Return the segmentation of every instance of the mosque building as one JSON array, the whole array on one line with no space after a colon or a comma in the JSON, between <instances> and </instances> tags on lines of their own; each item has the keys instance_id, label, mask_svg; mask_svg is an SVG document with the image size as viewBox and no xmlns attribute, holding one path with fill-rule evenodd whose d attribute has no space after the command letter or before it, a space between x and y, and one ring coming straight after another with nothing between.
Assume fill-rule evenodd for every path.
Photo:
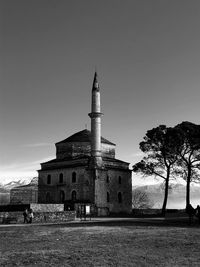
<instances>
[{"instance_id":1,"label":"mosque building","mask_svg":"<svg viewBox=\"0 0 200 267\"><path fill-rule=\"evenodd\" d=\"M41 170L38 171L39 175L38 184L38 203L64 203L72 208L78 204L85 203L89 203L96 211L98 215L106 215L114 213L131 213L132 207L132 190L131 171L128 163L115 158L115 149L116 145L101 136L101 118L102 116L100 102L100 90L97 78L97 73L95 72L92 90L92 94L91 113L88 114L91 119L91 131L86 129L76 133L66 139L55 144L56 148L56 158L47 162L41 163Z\"/></svg>"}]
</instances>

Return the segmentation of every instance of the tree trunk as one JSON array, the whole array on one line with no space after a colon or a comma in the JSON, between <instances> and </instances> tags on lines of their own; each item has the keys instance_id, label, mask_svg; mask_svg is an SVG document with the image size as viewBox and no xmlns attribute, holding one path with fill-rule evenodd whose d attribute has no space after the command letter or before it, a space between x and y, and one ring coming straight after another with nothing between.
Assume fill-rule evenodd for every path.
<instances>
[{"instance_id":1,"label":"tree trunk","mask_svg":"<svg viewBox=\"0 0 200 267\"><path fill-rule=\"evenodd\" d=\"M169 182L170 174L170 168L168 168L167 171L167 176L165 182L165 191L163 205L162 207L162 211L161 215L164 216L165 216L167 203L168 195Z\"/></svg>"},{"instance_id":2,"label":"tree trunk","mask_svg":"<svg viewBox=\"0 0 200 267\"><path fill-rule=\"evenodd\" d=\"M191 168L192 167L188 166L188 173L187 177L186 192L186 208L190 203L190 188L191 174Z\"/></svg>"}]
</instances>

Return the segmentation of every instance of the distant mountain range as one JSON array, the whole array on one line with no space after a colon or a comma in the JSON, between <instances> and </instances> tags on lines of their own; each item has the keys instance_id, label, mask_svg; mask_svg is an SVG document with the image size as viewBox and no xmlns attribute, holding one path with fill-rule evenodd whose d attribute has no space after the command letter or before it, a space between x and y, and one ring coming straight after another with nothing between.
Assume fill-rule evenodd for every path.
<instances>
[{"instance_id":1,"label":"distant mountain range","mask_svg":"<svg viewBox=\"0 0 200 267\"><path fill-rule=\"evenodd\" d=\"M170 184L169 189L169 194L168 199L167 208L174 209L183 209L185 208L186 198L186 186L182 184L178 183L176 184ZM154 204L153 208L161 208L162 206L164 195L164 188L163 184L151 184L153 185L133 186L133 190L138 189L148 194L149 198ZM1 201L1 196L8 199L8 197L12 188L29 184L38 184L38 179L39 178L35 177L33 179L29 180L24 180L12 181L4 185L0 184L0 203ZM195 207L199 204L200 206L200 187L199 185L191 184L191 188L190 192L191 196L191 204Z\"/></svg>"},{"instance_id":2,"label":"distant mountain range","mask_svg":"<svg viewBox=\"0 0 200 267\"><path fill-rule=\"evenodd\" d=\"M178 184L170 184L169 189L169 193L168 197L167 208L174 209L184 209L186 205L186 186L182 184L176 183ZM133 191L136 189L140 189L140 190L145 192L148 194L149 198L154 204L153 208L161 208L163 203L164 195L164 188L163 184L152 184L154 185L135 186L133 187ZM199 185L191 184L191 188L190 192L191 196L191 203L195 208L199 203L200 205L200 187Z\"/></svg>"},{"instance_id":3,"label":"distant mountain range","mask_svg":"<svg viewBox=\"0 0 200 267\"><path fill-rule=\"evenodd\" d=\"M38 177L35 177L29 180L25 180L23 179L16 181L12 181L6 184L0 184L0 204L2 205L9 204L10 202L10 190L16 187L27 185L34 185L38 184Z\"/></svg>"},{"instance_id":4,"label":"distant mountain range","mask_svg":"<svg viewBox=\"0 0 200 267\"><path fill-rule=\"evenodd\" d=\"M0 184L0 193L9 193L11 189L15 187L22 186L29 184L37 184L38 182L38 177L35 177L29 180L25 180L23 179L16 181L12 181L6 184Z\"/></svg>"}]
</instances>

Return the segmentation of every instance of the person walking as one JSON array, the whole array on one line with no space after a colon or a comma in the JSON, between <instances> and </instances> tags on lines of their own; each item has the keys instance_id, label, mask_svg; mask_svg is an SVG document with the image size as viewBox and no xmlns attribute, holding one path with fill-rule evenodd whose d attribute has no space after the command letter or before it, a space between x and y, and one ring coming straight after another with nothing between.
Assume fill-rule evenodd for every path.
<instances>
[{"instance_id":1,"label":"person walking","mask_svg":"<svg viewBox=\"0 0 200 267\"><path fill-rule=\"evenodd\" d=\"M33 210L31 208L29 211L29 223L31 224L34 216L33 215Z\"/></svg>"},{"instance_id":2,"label":"person walking","mask_svg":"<svg viewBox=\"0 0 200 267\"><path fill-rule=\"evenodd\" d=\"M28 223L28 210L26 208L23 213L24 219L24 223Z\"/></svg>"},{"instance_id":3,"label":"person walking","mask_svg":"<svg viewBox=\"0 0 200 267\"><path fill-rule=\"evenodd\" d=\"M199 224L200 226L200 206L198 204L197 206L195 215L198 219Z\"/></svg>"},{"instance_id":4,"label":"person walking","mask_svg":"<svg viewBox=\"0 0 200 267\"><path fill-rule=\"evenodd\" d=\"M195 215L195 210L190 203L186 208L186 213L188 214L189 218L189 225L191 225L192 224L193 218Z\"/></svg>"}]
</instances>

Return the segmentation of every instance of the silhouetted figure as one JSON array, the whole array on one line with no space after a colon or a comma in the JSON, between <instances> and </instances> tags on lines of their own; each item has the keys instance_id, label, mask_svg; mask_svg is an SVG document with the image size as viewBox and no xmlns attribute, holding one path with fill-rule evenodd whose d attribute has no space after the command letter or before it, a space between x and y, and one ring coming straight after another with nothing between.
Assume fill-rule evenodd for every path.
<instances>
[{"instance_id":1,"label":"silhouetted figure","mask_svg":"<svg viewBox=\"0 0 200 267\"><path fill-rule=\"evenodd\" d=\"M28 223L28 212L26 208L23 213L24 219L24 223Z\"/></svg>"},{"instance_id":2,"label":"silhouetted figure","mask_svg":"<svg viewBox=\"0 0 200 267\"><path fill-rule=\"evenodd\" d=\"M198 222L200 226L200 206L198 204L196 210L195 215L198 219Z\"/></svg>"},{"instance_id":3,"label":"silhouetted figure","mask_svg":"<svg viewBox=\"0 0 200 267\"><path fill-rule=\"evenodd\" d=\"M28 214L29 220L30 225L31 224L33 219L33 211L34 210L30 209Z\"/></svg>"},{"instance_id":4,"label":"silhouetted figure","mask_svg":"<svg viewBox=\"0 0 200 267\"><path fill-rule=\"evenodd\" d=\"M186 213L188 214L189 218L189 225L191 225L193 217L194 216L196 211L195 210L190 203L186 208Z\"/></svg>"}]
</instances>

